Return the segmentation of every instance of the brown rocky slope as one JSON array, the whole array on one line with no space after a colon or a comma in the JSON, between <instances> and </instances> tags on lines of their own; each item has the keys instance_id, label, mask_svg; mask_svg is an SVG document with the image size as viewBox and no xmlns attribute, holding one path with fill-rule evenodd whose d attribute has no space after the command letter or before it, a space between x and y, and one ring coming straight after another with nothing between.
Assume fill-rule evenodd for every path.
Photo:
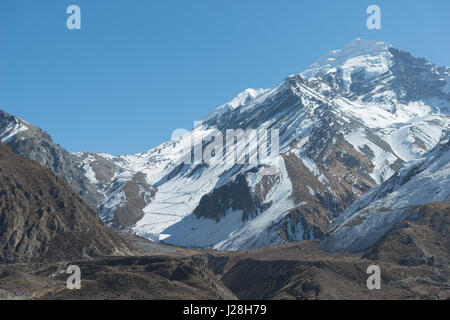
<instances>
[{"instance_id":1,"label":"brown rocky slope","mask_svg":"<svg viewBox=\"0 0 450 320\"><path fill-rule=\"evenodd\" d=\"M96 213L69 187L63 179L53 174L50 170L36 162L15 155L7 145L0 144L0 263L25 262L34 260L51 261L85 258L102 255L123 255L137 252L133 247L102 223Z\"/></svg>"}]
</instances>

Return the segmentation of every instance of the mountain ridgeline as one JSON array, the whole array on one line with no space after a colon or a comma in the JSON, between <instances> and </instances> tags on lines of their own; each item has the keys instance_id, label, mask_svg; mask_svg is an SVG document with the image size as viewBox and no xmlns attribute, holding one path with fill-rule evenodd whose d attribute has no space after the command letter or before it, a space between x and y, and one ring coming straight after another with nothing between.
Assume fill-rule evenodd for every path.
<instances>
[{"instance_id":1,"label":"mountain ridgeline","mask_svg":"<svg viewBox=\"0 0 450 320\"><path fill-rule=\"evenodd\" d=\"M189 133L162 144L146 152L134 155L115 156L103 153L80 152L71 154L53 143L46 133L22 120L4 113L0 113L0 140L10 146L15 153L40 162L61 177L97 211L102 220L113 227L126 230L152 240L185 247L212 247L223 250L245 250L310 239L323 239L323 247L333 251L361 251L373 246L405 219L411 219L418 208L433 202L444 203L450 200L450 195L439 181L448 181L447 155L444 151L450 126L450 68L437 66L423 58L417 58L384 42L355 39L341 49L330 51L303 72L288 77L277 87L269 89L247 89L230 102L219 107L203 119L202 123ZM204 147L204 141L195 137L207 137L217 130L224 132L228 129L279 129L279 152L258 163L184 163L191 148ZM418 185L430 190L417 197L406 196ZM369 235L357 240L363 226ZM251 149L255 142L251 137L245 143ZM440 190L438 198L431 190ZM401 206L394 203L401 198Z\"/></svg>"}]
</instances>

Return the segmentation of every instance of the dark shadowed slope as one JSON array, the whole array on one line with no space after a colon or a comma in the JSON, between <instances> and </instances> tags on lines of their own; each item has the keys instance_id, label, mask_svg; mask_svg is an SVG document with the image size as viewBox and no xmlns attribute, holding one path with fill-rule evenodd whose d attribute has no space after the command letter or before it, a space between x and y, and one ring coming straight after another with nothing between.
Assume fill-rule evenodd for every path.
<instances>
[{"instance_id":1,"label":"dark shadowed slope","mask_svg":"<svg viewBox=\"0 0 450 320\"><path fill-rule=\"evenodd\" d=\"M100 255L111 255L132 253L136 251L114 232L103 224L96 213L60 178L38 163L15 155L8 146L0 143L0 263L23 262L34 260L61 260L85 258Z\"/></svg>"}]
</instances>

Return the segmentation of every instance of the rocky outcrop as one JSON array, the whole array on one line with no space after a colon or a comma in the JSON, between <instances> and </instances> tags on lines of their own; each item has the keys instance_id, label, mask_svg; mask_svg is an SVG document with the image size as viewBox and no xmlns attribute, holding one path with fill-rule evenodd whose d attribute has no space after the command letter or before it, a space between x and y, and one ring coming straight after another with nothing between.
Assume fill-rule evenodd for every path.
<instances>
[{"instance_id":1,"label":"rocky outcrop","mask_svg":"<svg viewBox=\"0 0 450 320\"><path fill-rule=\"evenodd\" d=\"M256 215L270 206L270 204L263 204L264 199L261 193L253 193L248 185L244 174L237 176L235 180L223 186L216 188L210 193L202 197L199 204L194 211L195 215L199 218L204 218L213 219L218 222L229 210L236 211L242 211L242 221L246 221L256 216Z\"/></svg>"},{"instance_id":2,"label":"rocky outcrop","mask_svg":"<svg viewBox=\"0 0 450 320\"><path fill-rule=\"evenodd\" d=\"M116 208L114 218L111 224L112 227L120 229L130 227L142 218L144 214L143 210L146 206L153 198L157 190L154 186L148 185L145 180L145 175L141 173L136 173L132 180L125 183L121 190L126 198L126 201Z\"/></svg>"}]
</instances>

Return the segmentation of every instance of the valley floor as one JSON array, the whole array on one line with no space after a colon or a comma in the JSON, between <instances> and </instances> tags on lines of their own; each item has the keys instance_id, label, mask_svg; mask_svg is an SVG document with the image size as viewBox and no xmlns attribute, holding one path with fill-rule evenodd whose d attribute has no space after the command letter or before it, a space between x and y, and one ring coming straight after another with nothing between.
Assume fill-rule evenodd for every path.
<instances>
[{"instance_id":1,"label":"valley floor","mask_svg":"<svg viewBox=\"0 0 450 320\"><path fill-rule=\"evenodd\" d=\"M322 252L315 241L308 241L249 251L237 252L223 252L212 250L193 250L167 246L149 242L136 238L133 242L148 252L140 256L124 257L104 257L91 260L69 261L58 263L0 265L0 299L180 299L260 299L264 300L271 299L450 299L449 272L447 265L441 268L424 263L411 266L380 260L374 260L363 258L359 255ZM66 286L66 279L70 276L63 271L71 264L79 265L82 273L81 290L69 290ZM366 272L368 265L376 265L381 268L381 290L369 290L365 284L369 276Z\"/></svg>"}]
</instances>

